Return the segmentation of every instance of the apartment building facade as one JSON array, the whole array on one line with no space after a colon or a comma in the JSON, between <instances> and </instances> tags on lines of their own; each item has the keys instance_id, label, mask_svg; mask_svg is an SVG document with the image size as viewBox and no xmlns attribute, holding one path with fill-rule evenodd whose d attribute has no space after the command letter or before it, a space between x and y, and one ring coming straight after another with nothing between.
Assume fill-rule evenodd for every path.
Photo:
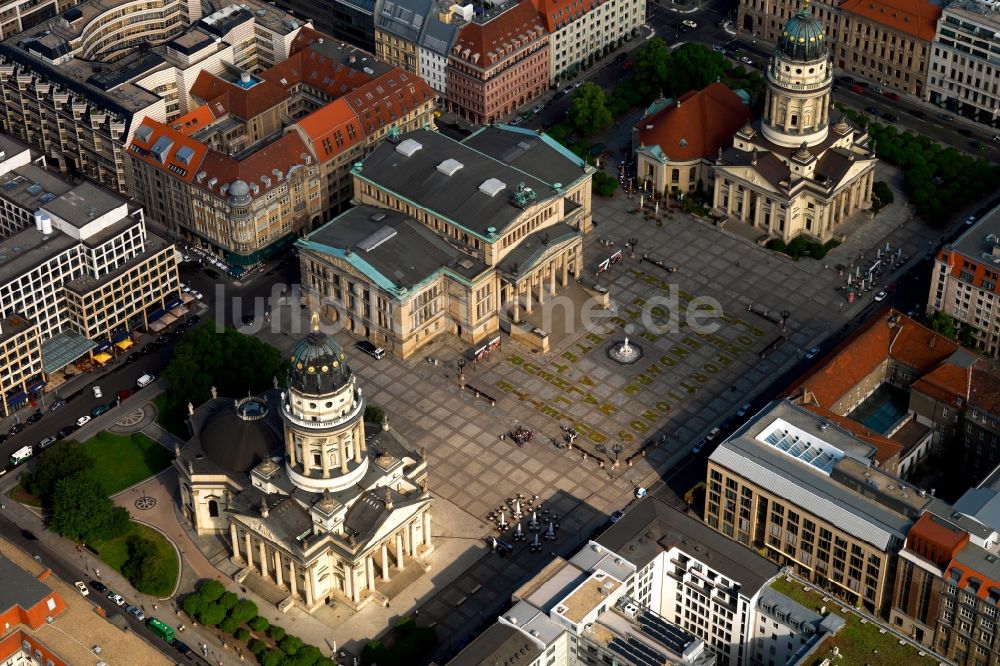
<instances>
[{"instance_id":1,"label":"apartment building facade","mask_svg":"<svg viewBox=\"0 0 1000 666\"><path fill-rule=\"evenodd\" d=\"M120 193L130 193L129 173L125 163L125 149L142 118L149 117L160 122L169 122L190 109L189 90L200 71L221 72L227 64L250 71L284 59L301 24L269 4L252 0L203 16L201 4L193 0L157 0L153 2L119 2L112 0L88 0L56 17L56 31L42 23L0 42L0 129L46 152L54 169L82 174Z\"/></svg>"},{"instance_id":2,"label":"apartment building facade","mask_svg":"<svg viewBox=\"0 0 1000 666\"><path fill-rule=\"evenodd\" d=\"M403 134L383 142L353 169L355 202L370 209L349 211L299 242L303 284L311 305L354 331L404 358L442 335L456 335L479 352L498 342L500 316L520 323L522 312L529 313L582 271L582 237L592 226L590 180L594 169L543 134L511 127L486 127L459 143L427 128ZM420 253L403 249L421 247Z\"/></svg>"},{"instance_id":3,"label":"apartment building facade","mask_svg":"<svg viewBox=\"0 0 1000 666\"><path fill-rule=\"evenodd\" d=\"M995 4L973 0L954 0L943 7L932 47L928 77L927 99L933 103L981 122L997 126L998 98L1000 91L1000 40L996 39L1000 31L1000 15Z\"/></svg>"}]
</instances>

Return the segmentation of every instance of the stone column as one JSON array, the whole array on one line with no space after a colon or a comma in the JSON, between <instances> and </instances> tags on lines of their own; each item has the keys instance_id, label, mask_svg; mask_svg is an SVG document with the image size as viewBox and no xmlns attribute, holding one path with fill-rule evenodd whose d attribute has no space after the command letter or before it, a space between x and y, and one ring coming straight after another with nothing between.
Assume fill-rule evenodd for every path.
<instances>
[{"instance_id":1,"label":"stone column","mask_svg":"<svg viewBox=\"0 0 1000 666\"><path fill-rule=\"evenodd\" d=\"M291 430L286 430L286 453L288 457L289 464L292 468L297 464L293 434Z\"/></svg>"},{"instance_id":2,"label":"stone column","mask_svg":"<svg viewBox=\"0 0 1000 666\"><path fill-rule=\"evenodd\" d=\"M341 465L341 473L345 475L348 471L348 459L346 446L343 435L337 435L337 442Z\"/></svg>"},{"instance_id":3,"label":"stone column","mask_svg":"<svg viewBox=\"0 0 1000 666\"><path fill-rule=\"evenodd\" d=\"M345 569L347 577L350 581L351 597L353 603L357 604L360 600L360 587L357 582L355 569L351 566L345 566Z\"/></svg>"},{"instance_id":4,"label":"stone column","mask_svg":"<svg viewBox=\"0 0 1000 666\"><path fill-rule=\"evenodd\" d=\"M237 560L242 559L240 552L238 534L237 528L235 523L230 523L230 534L232 543L233 555L233 559Z\"/></svg>"},{"instance_id":5,"label":"stone column","mask_svg":"<svg viewBox=\"0 0 1000 666\"><path fill-rule=\"evenodd\" d=\"M305 593L306 597L306 604L308 607L312 607L314 600L312 576L312 572L311 568L307 568L304 572Z\"/></svg>"},{"instance_id":6,"label":"stone column","mask_svg":"<svg viewBox=\"0 0 1000 666\"><path fill-rule=\"evenodd\" d=\"M526 313L531 314L533 309L532 304L532 285L531 276L528 276L525 283L526 303Z\"/></svg>"},{"instance_id":7,"label":"stone column","mask_svg":"<svg viewBox=\"0 0 1000 666\"><path fill-rule=\"evenodd\" d=\"M404 567L404 558L403 537L401 532L397 532L395 536L396 563L398 569L402 570Z\"/></svg>"},{"instance_id":8,"label":"stone column","mask_svg":"<svg viewBox=\"0 0 1000 666\"><path fill-rule=\"evenodd\" d=\"M517 288L516 284L511 284L511 293L513 293L514 321L520 321L520 299L519 288Z\"/></svg>"},{"instance_id":9,"label":"stone column","mask_svg":"<svg viewBox=\"0 0 1000 666\"><path fill-rule=\"evenodd\" d=\"M321 448L321 457L322 477L325 479L330 478L329 459L329 451L324 448Z\"/></svg>"},{"instance_id":10,"label":"stone column","mask_svg":"<svg viewBox=\"0 0 1000 666\"><path fill-rule=\"evenodd\" d=\"M568 284L568 270L569 258L564 250L562 258L562 267L561 286L565 288Z\"/></svg>"},{"instance_id":11,"label":"stone column","mask_svg":"<svg viewBox=\"0 0 1000 666\"><path fill-rule=\"evenodd\" d=\"M736 193L736 188L735 184L731 184L727 189L728 196L727 205L727 213L731 215L733 211L735 203Z\"/></svg>"},{"instance_id":12,"label":"stone column","mask_svg":"<svg viewBox=\"0 0 1000 666\"><path fill-rule=\"evenodd\" d=\"M411 558L416 556L417 541L416 538L416 520L411 520L408 524L408 536L409 554Z\"/></svg>"},{"instance_id":13,"label":"stone column","mask_svg":"<svg viewBox=\"0 0 1000 666\"><path fill-rule=\"evenodd\" d=\"M762 218L763 197L759 193L756 197L755 207L753 214L753 227L761 226Z\"/></svg>"},{"instance_id":14,"label":"stone column","mask_svg":"<svg viewBox=\"0 0 1000 666\"><path fill-rule=\"evenodd\" d=\"M266 552L266 545L263 539L259 543L259 549L261 564L261 573L262 577L267 578L269 574L268 573L268 568Z\"/></svg>"},{"instance_id":15,"label":"stone column","mask_svg":"<svg viewBox=\"0 0 1000 666\"><path fill-rule=\"evenodd\" d=\"M556 293L556 267L555 260L549 261L549 281L550 295L554 296Z\"/></svg>"},{"instance_id":16,"label":"stone column","mask_svg":"<svg viewBox=\"0 0 1000 666\"><path fill-rule=\"evenodd\" d=\"M431 517L429 509L423 513L423 544L429 546L431 545Z\"/></svg>"},{"instance_id":17,"label":"stone column","mask_svg":"<svg viewBox=\"0 0 1000 666\"><path fill-rule=\"evenodd\" d=\"M279 587L283 586L283 569L281 561L281 555L279 551L275 550L274 553L274 567L276 583Z\"/></svg>"},{"instance_id":18,"label":"stone column","mask_svg":"<svg viewBox=\"0 0 1000 666\"><path fill-rule=\"evenodd\" d=\"M354 461L356 464L360 464L362 460L361 457L361 449L360 442L355 434L352 438L352 444L354 451Z\"/></svg>"},{"instance_id":19,"label":"stone column","mask_svg":"<svg viewBox=\"0 0 1000 666\"><path fill-rule=\"evenodd\" d=\"M387 544L384 540L381 545L381 575L383 581L389 581L390 579L389 575L388 552Z\"/></svg>"},{"instance_id":20,"label":"stone column","mask_svg":"<svg viewBox=\"0 0 1000 666\"><path fill-rule=\"evenodd\" d=\"M545 300L544 275L544 265L537 271L538 287L538 299L539 305L543 305Z\"/></svg>"},{"instance_id":21,"label":"stone column","mask_svg":"<svg viewBox=\"0 0 1000 666\"><path fill-rule=\"evenodd\" d=\"M373 555L366 558L366 567L365 565L367 586L370 591L375 591L375 564Z\"/></svg>"},{"instance_id":22,"label":"stone column","mask_svg":"<svg viewBox=\"0 0 1000 666\"><path fill-rule=\"evenodd\" d=\"M245 534L246 558L247 566L250 568L254 568L251 538L251 534L248 530Z\"/></svg>"},{"instance_id":23,"label":"stone column","mask_svg":"<svg viewBox=\"0 0 1000 666\"><path fill-rule=\"evenodd\" d=\"M297 577L294 560L289 559L289 577L290 593L293 598L298 598Z\"/></svg>"}]
</instances>

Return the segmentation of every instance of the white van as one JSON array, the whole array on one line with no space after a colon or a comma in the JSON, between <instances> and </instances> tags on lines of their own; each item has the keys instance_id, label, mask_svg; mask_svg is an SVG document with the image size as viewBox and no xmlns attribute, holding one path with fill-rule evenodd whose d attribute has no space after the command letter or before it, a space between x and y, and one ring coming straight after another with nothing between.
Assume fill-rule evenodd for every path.
<instances>
[{"instance_id":1,"label":"white van","mask_svg":"<svg viewBox=\"0 0 1000 666\"><path fill-rule=\"evenodd\" d=\"M139 388L143 388L155 381L155 376L148 373L143 375L138 379L136 383Z\"/></svg>"}]
</instances>

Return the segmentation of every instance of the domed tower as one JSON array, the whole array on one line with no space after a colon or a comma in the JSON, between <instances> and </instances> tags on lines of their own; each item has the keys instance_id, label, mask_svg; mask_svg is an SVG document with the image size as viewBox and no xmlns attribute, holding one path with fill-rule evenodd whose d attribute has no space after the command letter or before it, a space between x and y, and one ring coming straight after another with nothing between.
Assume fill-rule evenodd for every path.
<instances>
[{"instance_id":1,"label":"domed tower","mask_svg":"<svg viewBox=\"0 0 1000 666\"><path fill-rule=\"evenodd\" d=\"M808 7L808 0L804 0L802 7L785 25L767 71L767 87L762 131L766 138L777 145L792 148L819 144L827 137L832 84L832 65L822 24L810 14Z\"/></svg>"},{"instance_id":2,"label":"domed tower","mask_svg":"<svg viewBox=\"0 0 1000 666\"><path fill-rule=\"evenodd\" d=\"M296 486L310 492L337 492L357 483L365 475L369 462L365 443L364 416L364 400L340 346L334 339L318 330L318 320L314 315L314 330L297 344L292 352L288 391L282 396L282 415L285 426L286 469L290 479Z\"/></svg>"}]
</instances>

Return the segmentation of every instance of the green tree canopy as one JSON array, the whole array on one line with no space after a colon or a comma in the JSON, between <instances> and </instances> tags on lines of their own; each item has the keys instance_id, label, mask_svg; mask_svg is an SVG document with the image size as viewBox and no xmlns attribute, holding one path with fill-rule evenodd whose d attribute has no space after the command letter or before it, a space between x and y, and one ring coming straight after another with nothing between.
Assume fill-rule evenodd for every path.
<instances>
[{"instance_id":1,"label":"green tree canopy","mask_svg":"<svg viewBox=\"0 0 1000 666\"><path fill-rule=\"evenodd\" d=\"M218 602L224 609L228 611L236 606L240 598L235 593L228 591L226 591L219 597Z\"/></svg>"},{"instance_id":2,"label":"green tree canopy","mask_svg":"<svg viewBox=\"0 0 1000 666\"><path fill-rule=\"evenodd\" d=\"M138 590L148 590L162 587L162 582L165 575L165 564L161 555L153 541L139 536L133 535L127 539L128 558L122 568L122 573Z\"/></svg>"},{"instance_id":3,"label":"green tree canopy","mask_svg":"<svg viewBox=\"0 0 1000 666\"><path fill-rule=\"evenodd\" d=\"M291 635L287 635L279 641L279 646L284 653L288 655L295 655L303 645L303 641L299 637Z\"/></svg>"},{"instance_id":4,"label":"green tree canopy","mask_svg":"<svg viewBox=\"0 0 1000 666\"><path fill-rule=\"evenodd\" d=\"M612 123L612 116L604 90L599 86L589 81L574 92L569 112L569 118L573 125L583 134L589 136Z\"/></svg>"},{"instance_id":5,"label":"green tree canopy","mask_svg":"<svg viewBox=\"0 0 1000 666\"><path fill-rule=\"evenodd\" d=\"M720 54L701 44L693 43L685 43L669 54L669 86L667 91L674 96L678 96L692 90L699 90L720 79L724 72L724 57Z\"/></svg>"},{"instance_id":6,"label":"green tree canopy","mask_svg":"<svg viewBox=\"0 0 1000 666\"><path fill-rule=\"evenodd\" d=\"M120 507L115 507L112 501L106 496L100 483L88 471L82 471L57 482L52 499L52 512L50 529L74 541L86 541L110 539L123 533L128 525L128 512Z\"/></svg>"},{"instance_id":7,"label":"green tree canopy","mask_svg":"<svg viewBox=\"0 0 1000 666\"><path fill-rule=\"evenodd\" d=\"M63 440L56 443L51 447L43 451L36 464L35 471L24 475L22 479L22 485L31 493L41 499L44 505L50 506L57 482L72 476L79 472L92 469L95 463L80 443L73 440Z\"/></svg>"},{"instance_id":8,"label":"green tree canopy","mask_svg":"<svg viewBox=\"0 0 1000 666\"><path fill-rule=\"evenodd\" d=\"M202 609L198 616L198 620L203 624L207 626L216 626L222 622L226 615L225 609L216 602L212 602L206 604Z\"/></svg>"},{"instance_id":9,"label":"green tree canopy","mask_svg":"<svg viewBox=\"0 0 1000 666\"><path fill-rule=\"evenodd\" d=\"M955 320L943 311L938 311L929 317L929 322L932 329L945 337L953 340L957 339L958 334Z\"/></svg>"},{"instance_id":10,"label":"green tree canopy","mask_svg":"<svg viewBox=\"0 0 1000 666\"><path fill-rule=\"evenodd\" d=\"M665 41L655 36L636 52L634 59L634 78L638 92L644 102L652 101L666 90L670 72L670 51Z\"/></svg>"},{"instance_id":11,"label":"green tree canopy","mask_svg":"<svg viewBox=\"0 0 1000 666\"><path fill-rule=\"evenodd\" d=\"M229 610L229 616L240 623L247 622L256 617L258 612L258 608L255 603L247 599L241 599Z\"/></svg>"},{"instance_id":12,"label":"green tree canopy","mask_svg":"<svg viewBox=\"0 0 1000 666\"><path fill-rule=\"evenodd\" d=\"M204 579L199 584L197 594L206 602L213 602L218 600L226 591L224 586L220 581L213 579Z\"/></svg>"}]
</instances>

